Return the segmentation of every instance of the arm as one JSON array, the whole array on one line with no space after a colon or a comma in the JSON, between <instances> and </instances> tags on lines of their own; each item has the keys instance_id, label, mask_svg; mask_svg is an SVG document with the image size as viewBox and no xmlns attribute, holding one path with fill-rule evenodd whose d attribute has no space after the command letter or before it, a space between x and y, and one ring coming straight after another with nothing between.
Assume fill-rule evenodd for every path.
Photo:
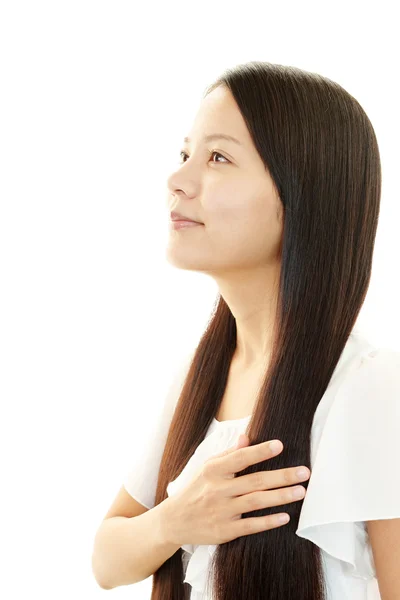
<instances>
[{"instance_id":1,"label":"arm","mask_svg":"<svg viewBox=\"0 0 400 600\"><path fill-rule=\"evenodd\" d=\"M367 528L373 553L381 599L384 600L396 600L400 599L400 517L393 519L386 519L366 521Z\"/></svg>"},{"instance_id":2,"label":"arm","mask_svg":"<svg viewBox=\"0 0 400 600\"><path fill-rule=\"evenodd\" d=\"M153 508L140 515L133 517L126 517L116 516L104 520L96 533L92 558L92 570L98 583L102 589L112 589L119 586L128 585L141 581L152 575L160 566L178 550L180 546L169 543L164 539L163 530L164 505L168 498Z\"/></svg>"}]
</instances>

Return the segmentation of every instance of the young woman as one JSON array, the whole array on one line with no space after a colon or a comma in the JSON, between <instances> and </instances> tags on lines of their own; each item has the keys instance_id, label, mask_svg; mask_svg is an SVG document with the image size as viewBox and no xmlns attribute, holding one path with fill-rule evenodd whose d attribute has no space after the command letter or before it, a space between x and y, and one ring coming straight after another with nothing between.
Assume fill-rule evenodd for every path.
<instances>
[{"instance_id":1,"label":"young woman","mask_svg":"<svg viewBox=\"0 0 400 600\"><path fill-rule=\"evenodd\" d=\"M162 505L160 525L172 551L154 572L152 600L359 600L393 600L400 597L400 351L375 347L354 327L368 290L380 204L381 170L378 146L373 127L359 103L338 84L322 76L292 67L253 61L227 70L206 92L181 152L181 165L168 179L168 205L174 220L189 219L192 224L171 224L166 259L178 268L201 272L213 277L219 287L218 301L202 338L172 386L153 438L124 483L126 491L150 511ZM303 499L294 501L289 493L297 480L284 478L296 466L307 466L312 474L303 482ZM276 439L282 443L276 455L267 454L265 442ZM291 518L286 525L273 524L272 515L284 512ZM236 446L241 433L247 433L240 449Z\"/></svg>"}]
</instances>

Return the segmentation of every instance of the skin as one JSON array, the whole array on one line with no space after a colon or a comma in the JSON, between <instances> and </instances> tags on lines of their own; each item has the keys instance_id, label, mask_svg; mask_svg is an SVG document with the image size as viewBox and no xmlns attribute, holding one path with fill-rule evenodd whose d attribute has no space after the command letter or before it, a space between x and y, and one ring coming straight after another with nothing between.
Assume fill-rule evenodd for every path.
<instances>
[{"instance_id":1,"label":"skin","mask_svg":"<svg viewBox=\"0 0 400 600\"><path fill-rule=\"evenodd\" d=\"M230 91L222 85L209 94L201 103L189 133L190 143L182 143L183 154L178 168L168 177L168 211L175 210L196 221L200 221L203 225L177 230L170 229L166 254L169 263L179 268L201 272L209 275L216 281L219 291L236 319L237 331L237 346L234 357L236 368L244 370L266 364L270 354L272 329L276 311L276 290L281 264L280 256L283 228L283 207L273 182L257 151L238 107ZM242 145L222 139L205 142L204 136L221 132L236 137Z\"/></svg>"}]
</instances>

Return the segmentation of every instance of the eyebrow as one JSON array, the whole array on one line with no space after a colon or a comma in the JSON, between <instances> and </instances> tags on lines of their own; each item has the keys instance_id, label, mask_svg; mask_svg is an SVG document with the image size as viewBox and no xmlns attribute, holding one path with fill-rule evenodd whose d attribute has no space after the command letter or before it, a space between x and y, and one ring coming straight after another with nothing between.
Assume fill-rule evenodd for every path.
<instances>
[{"instance_id":1,"label":"eyebrow","mask_svg":"<svg viewBox=\"0 0 400 600\"><path fill-rule=\"evenodd\" d=\"M211 134L204 137L204 141L207 142L217 139L224 139L224 140L233 142L239 145L243 145L239 140L232 136L227 134L219 133L214 133L216 134ZM190 138L186 137L184 139L185 144L186 143L190 143Z\"/></svg>"}]
</instances>

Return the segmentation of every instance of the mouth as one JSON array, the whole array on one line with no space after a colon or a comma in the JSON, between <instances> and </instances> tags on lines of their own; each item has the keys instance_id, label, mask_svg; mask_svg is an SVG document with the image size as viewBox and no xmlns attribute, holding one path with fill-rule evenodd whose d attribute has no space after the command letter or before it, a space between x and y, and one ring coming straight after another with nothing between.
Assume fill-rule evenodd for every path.
<instances>
[{"instance_id":1,"label":"mouth","mask_svg":"<svg viewBox=\"0 0 400 600\"><path fill-rule=\"evenodd\" d=\"M172 223L176 222L183 223L191 223L202 224L202 223L194 221L188 219L180 218L169 219Z\"/></svg>"},{"instance_id":2,"label":"mouth","mask_svg":"<svg viewBox=\"0 0 400 600\"><path fill-rule=\"evenodd\" d=\"M181 221L195 223L199 224L203 224L203 223L192 220L183 215L178 212L174 211L172 211L170 215L170 220L174 222Z\"/></svg>"},{"instance_id":3,"label":"mouth","mask_svg":"<svg viewBox=\"0 0 400 600\"><path fill-rule=\"evenodd\" d=\"M203 226L203 224L201 223L196 222L187 220L171 220L170 222L170 226L172 229L176 229L191 228L198 226Z\"/></svg>"}]
</instances>

